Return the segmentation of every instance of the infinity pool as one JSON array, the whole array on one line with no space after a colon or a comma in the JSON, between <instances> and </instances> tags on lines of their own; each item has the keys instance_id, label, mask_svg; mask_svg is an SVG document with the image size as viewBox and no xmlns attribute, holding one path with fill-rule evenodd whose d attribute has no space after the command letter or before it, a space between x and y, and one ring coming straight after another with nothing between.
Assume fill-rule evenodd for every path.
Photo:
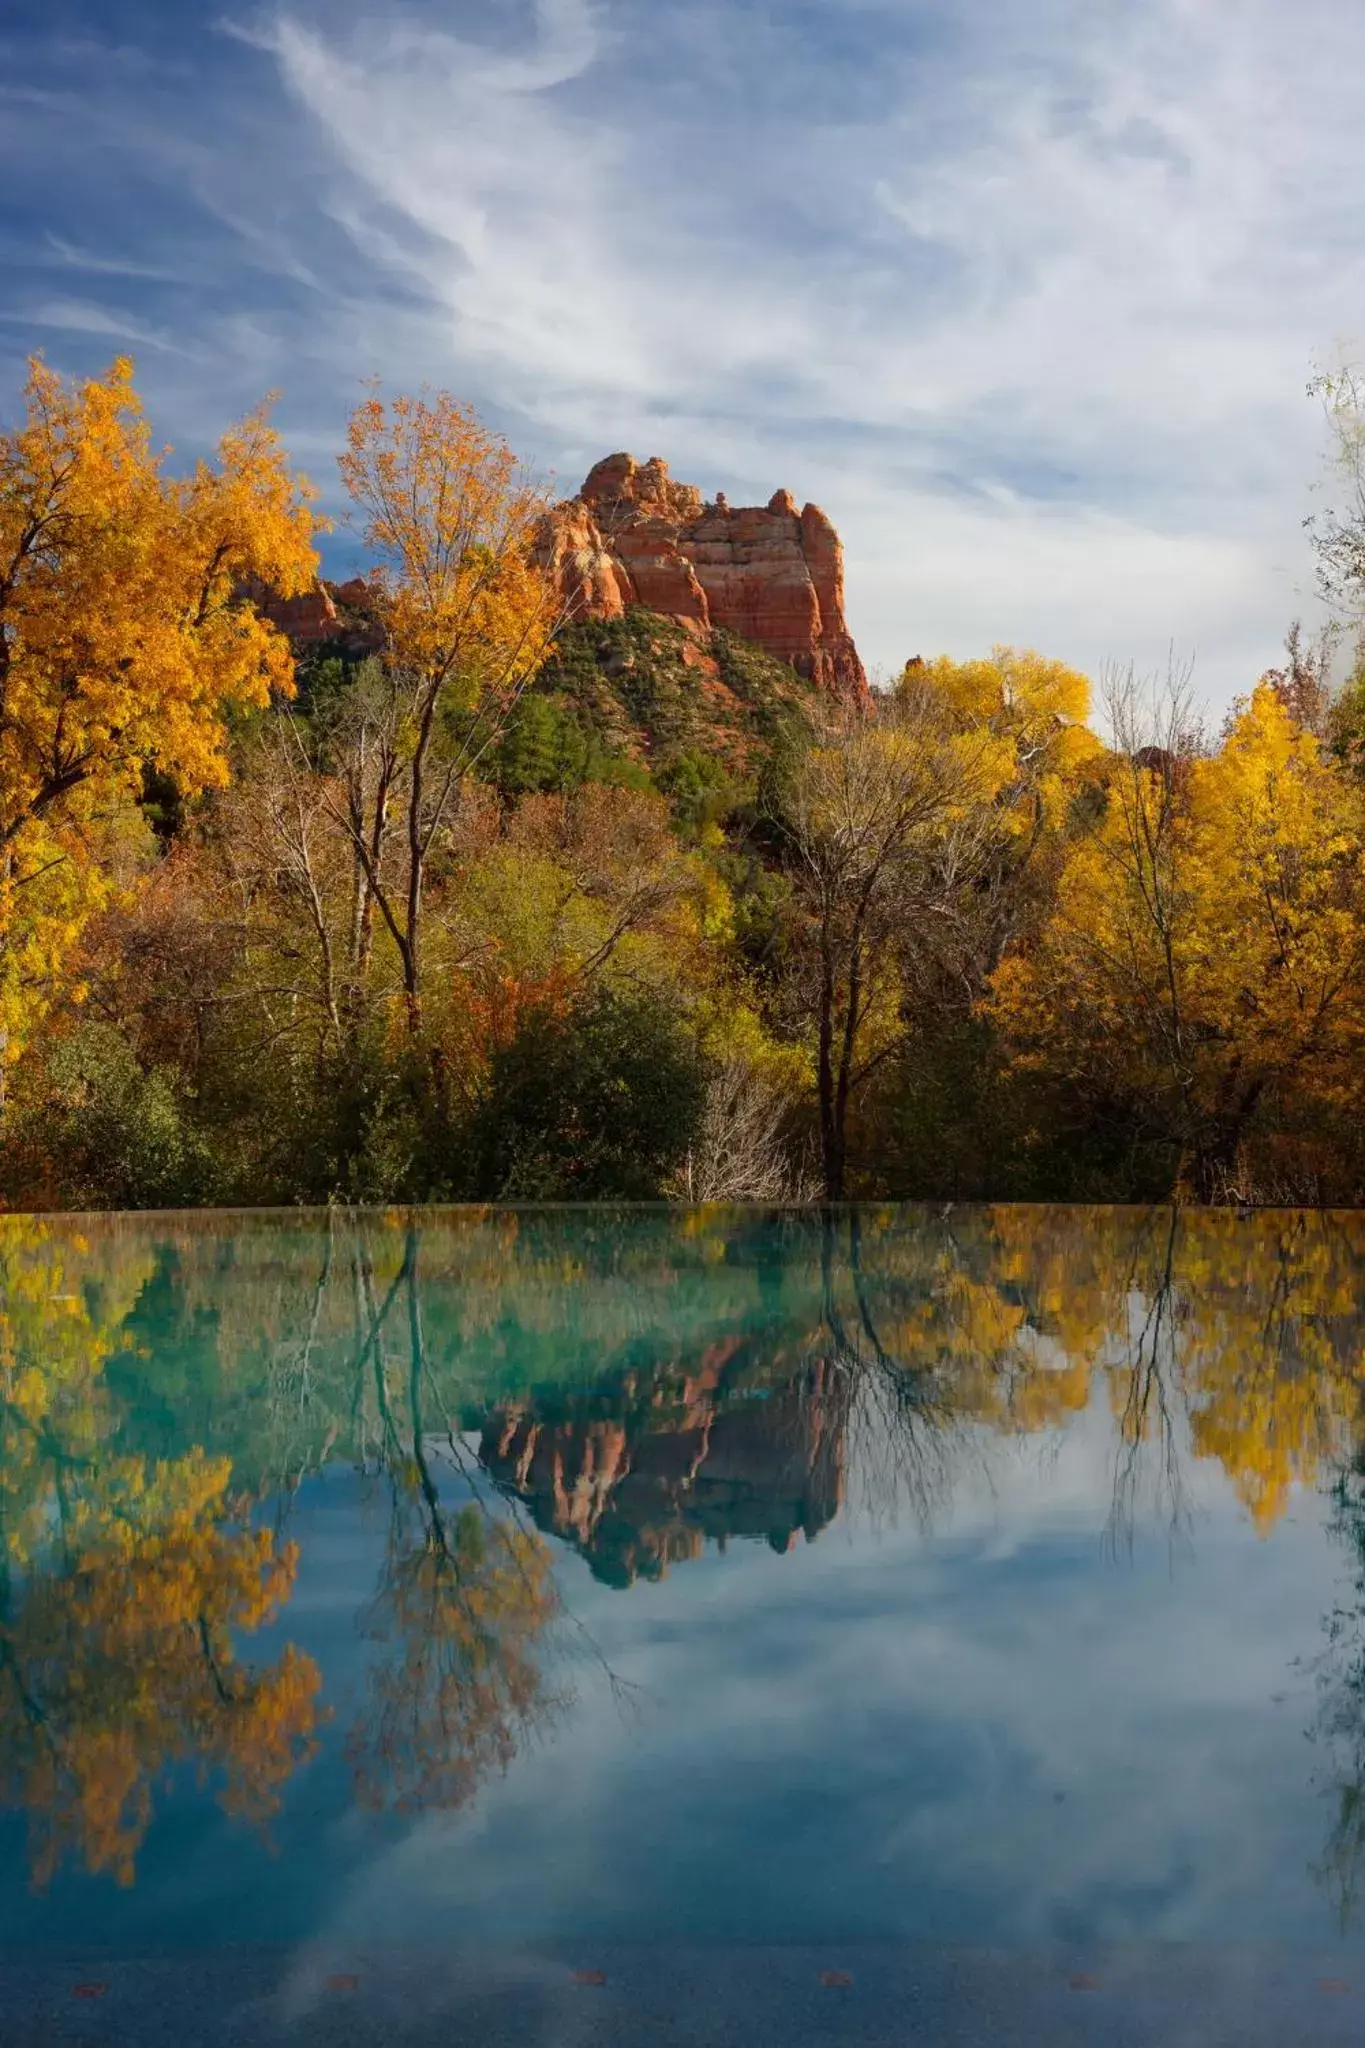
<instances>
[{"instance_id":1,"label":"infinity pool","mask_svg":"<svg viewBox=\"0 0 1365 2048\"><path fill-rule=\"evenodd\" d=\"M1009 1208L936 1212L542 1211L0 1219L0 2040L616 2042L1358 2042L1365 2022L1365 1327L1365 1217Z\"/></svg>"}]
</instances>

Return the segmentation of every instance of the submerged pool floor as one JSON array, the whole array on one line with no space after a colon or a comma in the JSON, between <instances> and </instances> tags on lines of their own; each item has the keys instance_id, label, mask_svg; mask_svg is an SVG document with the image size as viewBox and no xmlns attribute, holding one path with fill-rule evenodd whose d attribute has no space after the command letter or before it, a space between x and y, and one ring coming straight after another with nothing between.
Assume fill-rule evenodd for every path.
<instances>
[{"instance_id":1,"label":"submerged pool floor","mask_svg":"<svg viewBox=\"0 0 1365 2048\"><path fill-rule=\"evenodd\" d=\"M1330 1975L1331 1957L1253 1952L1106 1951L1031 1955L932 1947L748 1950L597 1945L586 1962L578 1951L383 1951L306 1959L256 1950L154 1961L49 1958L39 1967L0 1967L3 2039L15 2048L119 2041L151 2048L236 2048L255 2041L318 2048L587 2048L797 2048L827 2042L865 2048L924 2043L952 2048L1317 2048L1355 2048L1365 2033L1365 1987Z\"/></svg>"}]
</instances>

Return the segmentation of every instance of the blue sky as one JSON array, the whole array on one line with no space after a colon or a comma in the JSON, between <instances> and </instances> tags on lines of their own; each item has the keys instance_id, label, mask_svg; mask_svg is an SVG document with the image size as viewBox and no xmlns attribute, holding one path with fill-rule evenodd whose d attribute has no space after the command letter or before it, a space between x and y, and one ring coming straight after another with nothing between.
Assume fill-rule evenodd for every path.
<instances>
[{"instance_id":1,"label":"blue sky","mask_svg":"<svg viewBox=\"0 0 1365 2048\"><path fill-rule=\"evenodd\" d=\"M1304 385L1314 366L1365 341L1365 132L1359 119L1365 12L1326 0L676 0L310 0L260 9L247 0L16 0L0 25L0 387L10 407L29 348L76 372L131 348L159 431L189 454L272 386L291 447L330 494L344 415L370 373L397 389L429 379L471 399L568 492L600 454L626 446L735 501L766 499L778 484L823 503L845 536L852 626L870 663L891 669L913 652L970 654L1000 639L1038 646L1081 665L1194 659L1196 685L1215 707L1255 679L1296 611L1311 615L1311 567L1303 534L1324 441Z\"/></svg>"},{"instance_id":2,"label":"blue sky","mask_svg":"<svg viewBox=\"0 0 1365 2048\"><path fill-rule=\"evenodd\" d=\"M289 1533L302 1546L298 1587L278 1622L251 1637L250 1655L267 1659L293 1640L321 1662L334 1719L323 1731L323 1756L293 1782L271 1854L186 1774L158 1802L133 1891L71 1874L44 1898L26 1894L17 1826L0 1827L0 1917L11 1938L42 1945L70 1935L127 1948L283 1940L294 1944L299 1997L368 1946L410 1942L537 1943L575 1936L674 1943L929 1940L1037 1950L1057 1941L1317 1948L1336 1937L1334 1898L1312 1877L1333 1821L1328 1754L1304 1735L1314 1725L1325 1618L1346 1595L1348 1559L1325 1530L1323 1498L1304 1489L1265 1541L1212 1460L1184 1465L1188 1528L1171 1544L1154 1443L1148 1444L1132 1551L1105 1544L1119 1444L1103 1389L1065 1430L1017 1440L964 1429L944 1445L944 1485L923 1520L853 1472L853 1506L831 1527L782 1556L743 1539L619 1592L554 1546L568 1607L630 1696L615 1699L577 1630L565 1629L550 1676L571 1695L561 1714L463 1812L371 1817L355 1806L343 1739L365 1696L359 1618L379 1573L387 1513L384 1493L339 1467L306 1482L290 1508Z\"/></svg>"}]
</instances>

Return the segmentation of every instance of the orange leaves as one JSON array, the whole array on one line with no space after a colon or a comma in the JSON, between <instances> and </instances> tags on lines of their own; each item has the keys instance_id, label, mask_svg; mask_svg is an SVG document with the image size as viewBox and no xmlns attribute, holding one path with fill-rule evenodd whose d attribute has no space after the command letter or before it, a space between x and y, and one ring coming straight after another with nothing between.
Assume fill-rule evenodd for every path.
<instances>
[{"instance_id":1,"label":"orange leaves","mask_svg":"<svg viewBox=\"0 0 1365 2048\"><path fill-rule=\"evenodd\" d=\"M289 1647L266 1668L239 1663L235 1640L269 1622L290 1597L297 1564L295 1551L251 1523L229 1494L230 1462L195 1450L158 1461L119 1451L103 1369L150 1269L146 1254L91 1262L86 1245L26 1219L0 1218L0 1577L12 1594L0 1617L0 1802L28 1809L33 1881L44 1884L69 1855L128 1884L152 1813L154 1788L174 1762L193 1761L219 1777L223 1805L260 1825L270 1818L284 1782L312 1748L320 1677L313 1661Z\"/></svg>"},{"instance_id":2,"label":"orange leaves","mask_svg":"<svg viewBox=\"0 0 1365 2048\"><path fill-rule=\"evenodd\" d=\"M364 519L364 538L379 558L377 583L394 663L460 686L461 699L473 705L487 692L506 693L515 689L545 658L554 621L550 589L529 553L546 502L505 442L446 392L384 400L376 392L353 413L339 465L345 487Z\"/></svg>"},{"instance_id":3,"label":"orange leaves","mask_svg":"<svg viewBox=\"0 0 1365 2048\"><path fill-rule=\"evenodd\" d=\"M277 1552L272 1535L236 1520L220 1496L227 1472L220 1467L217 1506L208 1520L177 1517L168 1526L134 1534L114 1520L63 1578L42 1574L31 1580L0 1632L0 1799L30 1811L33 1882L43 1886L70 1855L128 1885L153 1811L153 1788L176 1762L193 1761L219 1778L223 1808L262 1827L278 1807L280 1788L313 1749L321 1675L312 1659L289 1646L266 1668L238 1663L233 1636L259 1628L290 1594L297 1564L292 1548Z\"/></svg>"},{"instance_id":4,"label":"orange leaves","mask_svg":"<svg viewBox=\"0 0 1365 2048\"><path fill-rule=\"evenodd\" d=\"M549 1549L539 1535L470 1507L448 1519L432 1499L409 1533L410 1549L397 1522L383 1591L371 1614L368 1631L374 1639L399 1642L399 1654L372 1672L370 1710L353 1728L348 1744L358 1797L365 1805L411 1811L432 1807L455 1809L472 1797L483 1778L510 1765L520 1741L554 1705L536 1655L538 1639L558 1610Z\"/></svg>"},{"instance_id":5,"label":"orange leaves","mask_svg":"<svg viewBox=\"0 0 1365 2048\"><path fill-rule=\"evenodd\" d=\"M267 584L287 594L303 589L316 566L309 488L292 475L263 408L224 436L217 465L201 464L187 480L169 477L154 450L127 359L119 359L102 378L68 386L37 359L30 367L24 424L0 436L0 1025L11 1058L48 996L86 916L100 899L101 865L96 822L133 796L147 761L173 770L187 791L226 779L224 711L268 702L270 691L289 688L293 669L285 641L241 598L244 588Z\"/></svg>"}]
</instances>

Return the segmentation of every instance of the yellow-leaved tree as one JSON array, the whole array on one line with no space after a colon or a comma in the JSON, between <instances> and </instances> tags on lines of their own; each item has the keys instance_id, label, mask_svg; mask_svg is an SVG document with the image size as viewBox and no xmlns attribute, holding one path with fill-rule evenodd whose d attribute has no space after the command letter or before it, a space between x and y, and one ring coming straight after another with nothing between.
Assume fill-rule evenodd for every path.
<instances>
[{"instance_id":1,"label":"yellow-leaved tree","mask_svg":"<svg viewBox=\"0 0 1365 2048\"><path fill-rule=\"evenodd\" d=\"M426 890L432 857L473 767L496 741L510 709L549 651L558 610L555 592L534 552L546 500L506 442L446 392L384 400L376 391L353 414L340 470L374 559L369 586L386 638L377 673L367 690L352 693L334 741L342 770L329 804L347 835L357 870L356 928L364 956L376 906L397 955L409 1031L421 1033Z\"/></svg>"},{"instance_id":2,"label":"yellow-leaved tree","mask_svg":"<svg viewBox=\"0 0 1365 2048\"><path fill-rule=\"evenodd\" d=\"M264 405L223 436L216 462L173 477L151 439L128 359L118 359L104 376L69 384L36 357L30 364L21 423L0 433L0 1073L12 1062L48 1003L81 929L110 886L101 852L151 764L174 775L186 793L226 780L224 714L293 686L288 643L257 612L247 593L262 586L285 596L304 590L317 567L310 489L292 473Z\"/></svg>"},{"instance_id":3,"label":"yellow-leaved tree","mask_svg":"<svg viewBox=\"0 0 1365 2048\"><path fill-rule=\"evenodd\" d=\"M1137 1133L1176 1150L1181 1180L1203 1199L1225 1198L1242 1190L1242 1151L1257 1116L1272 1104L1346 1104L1365 1048L1365 813L1360 792L1266 683L1237 711L1218 750L1207 755L1177 745L1138 747L1120 717L1119 744L1096 825L1072 845L1060 879L1055 908L1038 938L1007 956L994 978L992 1008L1021 1060L1078 1083L1097 1107L1135 1118Z\"/></svg>"},{"instance_id":4,"label":"yellow-leaved tree","mask_svg":"<svg viewBox=\"0 0 1365 2048\"><path fill-rule=\"evenodd\" d=\"M988 657L959 661L943 656L909 663L897 686L898 699L927 695L955 731L989 734L999 763L989 852L974 885L977 976L984 978L997 964L1007 945L1028 929L1055 889L1060 858L1079 803L1094 787L1104 748L1088 724L1092 687L1086 674L1032 650L996 645Z\"/></svg>"}]
</instances>

